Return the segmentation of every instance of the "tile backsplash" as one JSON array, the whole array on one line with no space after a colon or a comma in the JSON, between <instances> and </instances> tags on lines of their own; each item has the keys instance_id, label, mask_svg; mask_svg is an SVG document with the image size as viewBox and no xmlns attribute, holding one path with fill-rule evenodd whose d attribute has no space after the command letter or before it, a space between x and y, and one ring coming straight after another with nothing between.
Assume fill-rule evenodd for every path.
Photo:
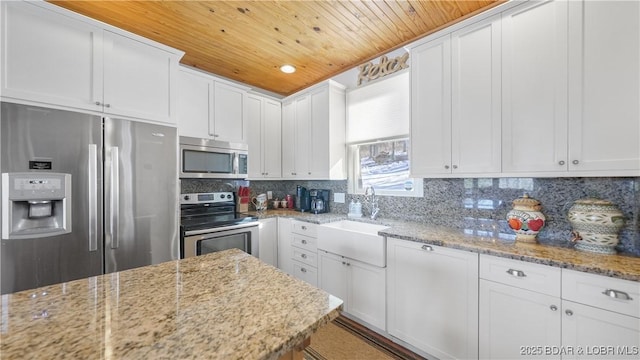
<instances>
[{"instance_id":1,"label":"tile backsplash","mask_svg":"<svg viewBox=\"0 0 640 360\"><path fill-rule=\"evenodd\" d=\"M547 223L538 236L539 242L562 246L570 246L571 230L566 214L576 200L588 197L595 197L611 201L621 209L625 216L625 225L620 234L619 252L640 257L640 177L616 178L478 178L456 179L424 179L424 196L419 198L379 196L380 219L406 220L458 228L479 236L500 237L507 241L515 239L515 235L507 225L506 214L512 207L512 201L526 193L540 201ZM337 192L347 193L347 181L250 181L252 196L272 190L274 198L282 198L287 194L295 194L296 184L311 188L330 189L332 193ZM181 184L182 192L228 191L240 185L250 185L245 181L203 180L182 179ZM347 214L348 204L354 197L362 202L363 196L347 194L345 204L330 202L331 212Z\"/></svg>"}]
</instances>

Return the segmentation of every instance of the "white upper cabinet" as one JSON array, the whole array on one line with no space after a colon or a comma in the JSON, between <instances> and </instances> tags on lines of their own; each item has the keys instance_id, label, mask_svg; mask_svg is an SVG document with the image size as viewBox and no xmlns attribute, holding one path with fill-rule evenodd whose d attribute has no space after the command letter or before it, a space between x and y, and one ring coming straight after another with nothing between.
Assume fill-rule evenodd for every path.
<instances>
[{"instance_id":1,"label":"white upper cabinet","mask_svg":"<svg viewBox=\"0 0 640 360\"><path fill-rule=\"evenodd\" d=\"M411 50L411 132L410 171L412 177L431 176L435 174L445 174L450 173L451 127L451 45L450 35L442 37L421 45Z\"/></svg>"},{"instance_id":2,"label":"white upper cabinet","mask_svg":"<svg viewBox=\"0 0 640 360\"><path fill-rule=\"evenodd\" d=\"M172 123L176 123L175 110L176 92L174 84L177 77L177 59L171 54L163 50L124 36L104 31L104 93L102 102L104 107L104 112L113 115L155 120Z\"/></svg>"},{"instance_id":3,"label":"white upper cabinet","mask_svg":"<svg viewBox=\"0 0 640 360\"><path fill-rule=\"evenodd\" d=\"M181 67L178 78L178 132L180 136L185 136L201 138L209 138L209 120L213 115L213 80L208 76L204 74Z\"/></svg>"},{"instance_id":4,"label":"white upper cabinet","mask_svg":"<svg viewBox=\"0 0 640 360\"><path fill-rule=\"evenodd\" d=\"M501 48L501 24L499 16L495 16L468 26L451 34L452 76L452 101L451 130L452 134L451 165L451 173L476 174L499 173L501 169Z\"/></svg>"},{"instance_id":5,"label":"white upper cabinet","mask_svg":"<svg viewBox=\"0 0 640 360\"><path fill-rule=\"evenodd\" d=\"M178 61L182 53L178 51L117 29L109 30L102 24L47 3L17 2L2 2L2 11L2 99L10 101L27 102L73 110L86 110L118 116L170 123L175 123L175 87L171 87L176 79Z\"/></svg>"},{"instance_id":6,"label":"white upper cabinet","mask_svg":"<svg viewBox=\"0 0 640 360\"><path fill-rule=\"evenodd\" d=\"M503 44L502 78L503 114L503 150L502 155L503 171L508 172L534 171L538 172L561 171L567 170L567 1L548 1L529 4L512 9L502 14Z\"/></svg>"},{"instance_id":7,"label":"white upper cabinet","mask_svg":"<svg viewBox=\"0 0 640 360\"><path fill-rule=\"evenodd\" d=\"M527 3L503 13L503 40L504 44L503 67L503 172L514 175L571 176L637 176L640 172L640 72L640 3L633 1L548 1Z\"/></svg>"},{"instance_id":8,"label":"white upper cabinet","mask_svg":"<svg viewBox=\"0 0 640 360\"><path fill-rule=\"evenodd\" d=\"M281 115L282 111L280 102L254 94L248 94L246 100L249 154L248 175L250 179L257 178L281 178Z\"/></svg>"},{"instance_id":9,"label":"white upper cabinet","mask_svg":"<svg viewBox=\"0 0 640 360\"><path fill-rule=\"evenodd\" d=\"M247 89L242 87L229 85L215 80L214 89L214 116L209 119L209 130L214 139L232 142L246 143L246 139L245 112L244 105Z\"/></svg>"},{"instance_id":10,"label":"white upper cabinet","mask_svg":"<svg viewBox=\"0 0 640 360\"><path fill-rule=\"evenodd\" d=\"M596 173L614 174L636 176L640 173L640 1L585 1L583 2L569 2L569 119L569 135L567 163L570 171Z\"/></svg>"},{"instance_id":11,"label":"white upper cabinet","mask_svg":"<svg viewBox=\"0 0 640 360\"><path fill-rule=\"evenodd\" d=\"M248 87L232 84L208 74L185 67L180 67L178 82L178 131L181 136L186 136L237 143L247 143L247 132L246 95Z\"/></svg>"},{"instance_id":12,"label":"white upper cabinet","mask_svg":"<svg viewBox=\"0 0 640 360\"><path fill-rule=\"evenodd\" d=\"M412 78L411 105L411 176L424 177L445 176L451 174L456 176L500 173L500 157L501 116L500 51L500 17L492 17L412 49L411 74Z\"/></svg>"},{"instance_id":13,"label":"white upper cabinet","mask_svg":"<svg viewBox=\"0 0 640 360\"><path fill-rule=\"evenodd\" d=\"M284 100L283 104L282 133L282 178L301 179L329 180L346 178L345 137L346 125L345 121L346 111L345 104L346 100L344 87L332 81L327 81L300 94L296 94Z\"/></svg>"}]
</instances>

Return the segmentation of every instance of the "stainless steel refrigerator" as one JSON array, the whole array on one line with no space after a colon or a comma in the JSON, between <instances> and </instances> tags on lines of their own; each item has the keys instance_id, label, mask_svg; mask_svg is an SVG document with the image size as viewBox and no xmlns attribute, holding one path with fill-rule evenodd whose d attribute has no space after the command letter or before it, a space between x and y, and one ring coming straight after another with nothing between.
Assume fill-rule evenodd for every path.
<instances>
[{"instance_id":1,"label":"stainless steel refrigerator","mask_svg":"<svg viewBox=\"0 0 640 360\"><path fill-rule=\"evenodd\" d=\"M2 236L0 250L0 286L2 294L178 259L179 254L177 136L175 128L146 123L2 102L0 116L0 168L2 175Z\"/></svg>"}]
</instances>

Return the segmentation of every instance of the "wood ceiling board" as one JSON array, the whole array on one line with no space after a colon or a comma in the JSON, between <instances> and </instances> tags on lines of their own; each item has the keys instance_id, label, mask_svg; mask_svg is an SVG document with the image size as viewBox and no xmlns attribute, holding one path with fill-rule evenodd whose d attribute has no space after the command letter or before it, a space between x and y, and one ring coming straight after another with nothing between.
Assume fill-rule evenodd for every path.
<instances>
[{"instance_id":1,"label":"wood ceiling board","mask_svg":"<svg viewBox=\"0 0 640 360\"><path fill-rule=\"evenodd\" d=\"M106 23L184 51L183 63L211 73L285 96L376 58L468 16L503 2L503 0L362 0L284 1L271 0L257 1L74 1L54 0L53 3ZM298 67L298 73L284 74L278 71L279 65L290 63Z\"/></svg>"}]
</instances>

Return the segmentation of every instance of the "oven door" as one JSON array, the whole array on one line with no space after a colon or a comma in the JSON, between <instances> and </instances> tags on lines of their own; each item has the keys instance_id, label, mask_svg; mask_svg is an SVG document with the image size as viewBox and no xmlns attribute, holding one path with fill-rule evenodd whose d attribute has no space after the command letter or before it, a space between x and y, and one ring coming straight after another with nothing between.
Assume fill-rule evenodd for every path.
<instances>
[{"instance_id":1,"label":"oven door","mask_svg":"<svg viewBox=\"0 0 640 360\"><path fill-rule=\"evenodd\" d=\"M181 258L191 257L233 248L237 248L257 257L259 253L258 230L258 222L248 224L224 226L218 228L190 231L185 231L183 238L183 242Z\"/></svg>"}]
</instances>

